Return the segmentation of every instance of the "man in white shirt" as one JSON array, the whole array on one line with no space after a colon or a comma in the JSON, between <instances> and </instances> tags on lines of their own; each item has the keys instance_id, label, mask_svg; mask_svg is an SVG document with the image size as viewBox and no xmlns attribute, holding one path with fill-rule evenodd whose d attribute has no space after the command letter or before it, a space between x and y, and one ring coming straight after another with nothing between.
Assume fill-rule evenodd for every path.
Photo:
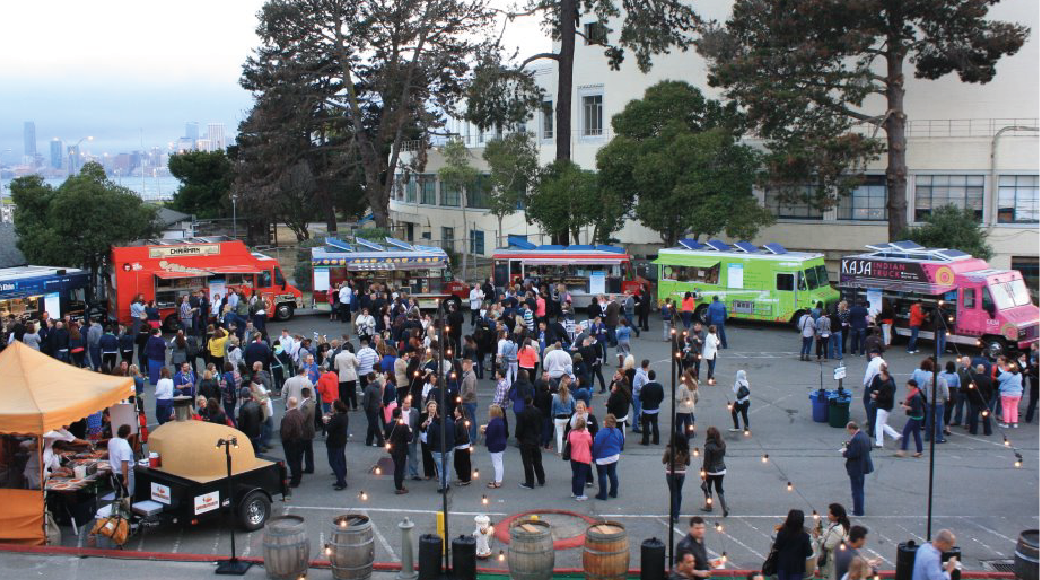
<instances>
[{"instance_id":1,"label":"man in white shirt","mask_svg":"<svg viewBox=\"0 0 1040 580\"><path fill-rule=\"evenodd\" d=\"M873 352L875 353L868 353L870 360L866 368L863 382L863 386L866 388L872 384L873 380L879 373L881 366L886 363L879 353Z\"/></svg>"},{"instance_id":2,"label":"man in white shirt","mask_svg":"<svg viewBox=\"0 0 1040 580\"><path fill-rule=\"evenodd\" d=\"M340 312L341 321L348 324L350 323L350 313L352 298L352 291L348 284L344 283L340 286L339 292Z\"/></svg>"},{"instance_id":3,"label":"man in white shirt","mask_svg":"<svg viewBox=\"0 0 1040 580\"><path fill-rule=\"evenodd\" d=\"M237 305L239 300L237 292L233 291L228 291L227 296L227 305L233 313L237 309Z\"/></svg>"},{"instance_id":4,"label":"man in white shirt","mask_svg":"<svg viewBox=\"0 0 1040 580\"><path fill-rule=\"evenodd\" d=\"M477 283L474 283L469 293L470 308L471 314L471 325L475 326L480 316L480 312L484 296L483 291Z\"/></svg>"},{"instance_id":5,"label":"man in white shirt","mask_svg":"<svg viewBox=\"0 0 1040 580\"><path fill-rule=\"evenodd\" d=\"M367 378L369 373L373 372L374 368L380 358L375 350L371 349L367 340L360 341L360 347L356 355L357 361L357 373L361 388L364 389L368 383Z\"/></svg>"},{"instance_id":6,"label":"man in white shirt","mask_svg":"<svg viewBox=\"0 0 1040 580\"><path fill-rule=\"evenodd\" d=\"M29 456L23 472L26 479L28 489L42 489L42 484L56 470L61 469L60 457L53 452L53 444L57 441L63 441L75 444L89 444L88 442L78 439L68 431L67 425L59 429L46 432L41 438L43 446L42 454L43 466L43 481L41 481L41 469L37 459L35 438L28 440L21 445L29 451Z\"/></svg>"},{"instance_id":7,"label":"man in white shirt","mask_svg":"<svg viewBox=\"0 0 1040 580\"><path fill-rule=\"evenodd\" d=\"M117 490L117 497L133 497L134 489L134 478L133 474L134 458L133 451L127 440L131 432L131 425L122 423L118 429L115 437L109 440L108 445L109 460L116 478L121 483L121 489Z\"/></svg>"},{"instance_id":8,"label":"man in white shirt","mask_svg":"<svg viewBox=\"0 0 1040 580\"><path fill-rule=\"evenodd\" d=\"M553 344L553 349L545 354L543 362L543 369L548 372L552 380L557 381L564 375L572 375L572 361L571 356L567 351L562 348L562 343L558 341Z\"/></svg>"},{"instance_id":9,"label":"man in white shirt","mask_svg":"<svg viewBox=\"0 0 1040 580\"><path fill-rule=\"evenodd\" d=\"M353 410L357 411L357 398L358 360L355 354L347 348L343 348L343 350L335 356L333 364L334 368L338 372L339 384L339 397L345 404L349 404Z\"/></svg>"},{"instance_id":10,"label":"man in white shirt","mask_svg":"<svg viewBox=\"0 0 1040 580\"><path fill-rule=\"evenodd\" d=\"M302 395L302 388L313 389L313 385L307 376L307 369L302 367L297 370L297 375L287 380L282 391L281 396L284 401L294 397L296 401L301 401L305 398Z\"/></svg>"}]
</instances>

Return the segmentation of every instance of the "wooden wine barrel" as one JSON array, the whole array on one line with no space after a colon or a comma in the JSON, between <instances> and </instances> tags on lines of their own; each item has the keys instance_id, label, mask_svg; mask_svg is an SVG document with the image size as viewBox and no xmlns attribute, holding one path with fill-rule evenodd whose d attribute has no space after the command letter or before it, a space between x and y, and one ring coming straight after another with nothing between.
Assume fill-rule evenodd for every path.
<instances>
[{"instance_id":1,"label":"wooden wine barrel","mask_svg":"<svg viewBox=\"0 0 1040 580\"><path fill-rule=\"evenodd\" d=\"M333 578L337 580L366 580L371 577L375 556L375 543L373 527L369 518L363 515L350 514L334 518L330 538L329 546L331 550L330 561Z\"/></svg>"},{"instance_id":2,"label":"wooden wine barrel","mask_svg":"<svg viewBox=\"0 0 1040 580\"><path fill-rule=\"evenodd\" d=\"M624 526L618 522L608 521L589 526L586 532L585 547L583 557L583 565L587 580L626 580L630 557L628 535Z\"/></svg>"},{"instance_id":3,"label":"wooden wine barrel","mask_svg":"<svg viewBox=\"0 0 1040 580\"><path fill-rule=\"evenodd\" d=\"M266 524L263 537L263 562L267 577L276 580L295 580L305 575L308 569L310 545L306 535L303 517L290 515L270 518Z\"/></svg>"},{"instance_id":4,"label":"wooden wine barrel","mask_svg":"<svg viewBox=\"0 0 1040 580\"><path fill-rule=\"evenodd\" d=\"M1040 532L1036 529L1029 529L1021 532L1017 542L1015 550L1014 569L1015 577L1019 580L1038 580L1038 567L1040 567L1040 557L1038 557L1038 538L1040 538Z\"/></svg>"},{"instance_id":5,"label":"wooden wine barrel","mask_svg":"<svg viewBox=\"0 0 1040 580\"><path fill-rule=\"evenodd\" d=\"M554 564L554 553L551 527L546 521L530 518L518 520L510 529L510 542L507 555L509 575L512 580L552 580Z\"/></svg>"}]
</instances>

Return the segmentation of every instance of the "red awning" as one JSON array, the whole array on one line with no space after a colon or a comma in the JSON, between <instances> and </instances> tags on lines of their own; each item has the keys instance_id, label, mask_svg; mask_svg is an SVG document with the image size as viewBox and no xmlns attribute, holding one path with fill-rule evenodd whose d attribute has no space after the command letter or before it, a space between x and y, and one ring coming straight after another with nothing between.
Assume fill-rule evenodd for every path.
<instances>
[{"instance_id":1,"label":"red awning","mask_svg":"<svg viewBox=\"0 0 1040 580\"><path fill-rule=\"evenodd\" d=\"M209 274L205 272L192 273L184 272L177 272L161 271L154 274L161 279L167 280L172 279L192 278L199 277L207 277Z\"/></svg>"}]
</instances>

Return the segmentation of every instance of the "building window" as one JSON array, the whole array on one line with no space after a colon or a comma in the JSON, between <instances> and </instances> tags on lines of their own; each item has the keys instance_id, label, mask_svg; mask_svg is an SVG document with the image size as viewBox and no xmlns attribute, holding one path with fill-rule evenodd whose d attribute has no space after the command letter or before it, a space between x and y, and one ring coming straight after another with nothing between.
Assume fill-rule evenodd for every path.
<instances>
[{"instance_id":1,"label":"building window","mask_svg":"<svg viewBox=\"0 0 1040 580\"><path fill-rule=\"evenodd\" d=\"M601 136L603 133L603 95L588 95L582 97L583 109L583 136Z\"/></svg>"},{"instance_id":2,"label":"building window","mask_svg":"<svg viewBox=\"0 0 1040 580\"><path fill-rule=\"evenodd\" d=\"M445 249L454 251L454 227L441 227L441 247Z\"/></svg>"},{"instance_id":3,"label":"building window","mask_svg":"<svg viewBox=\"0 0 1040 580\"><path fill-rule=\"evenodd\" d=\"M405 201L408 203L416 203L417 199L418 183L418 176L414 174L406 174L407 181L405 184Z\"/></svg>"},{"instance_id":4,"label":"building window","mask_svg":"<svg viewBox=\"0 0 1040 580\"><path fill-rule=\"evenodd\" d=\"M480 255L484 254L484 232L481 230L470 230L470 253Z\"/></svg>"},{"instance_id":5,"label":"building window","mask_svg":"<svg viewBox=\"0 0 1040 580\"><path fill-rule=\"evenodd\" d=\"M804 185L796 187L789 191L782 192L776 188L767 188L765 192L765 207L771 211L780 219L799 219L822 220L824 212L814 202L816 186Z\"/></svg>"},{"instance_id":6,"label":"building window","mask_svg":"<svg viewBox=\"0 0 1040 580\"><path fill-rule=\"evenodd\" d=\"M1022 275L1026 286L1032 299L1033 303L1040 302L1040 258L1033 256L1011 256L1011 269L1019 271Z\"/></svg>"},{"instance_id":7,"label":"building window","mask_svg":"<svg viewBox=\"0 0 1040 580\"><path fill-rule=\"evenodd\" d=\"M983 210L984 175L918 175L915 180L915 221L924 221L930 214L932 210L951 205L972 211L978 220L982 220Z\"/></svg>"},{"instance_id":8,"label":"building window","mask_svg":"<svg viewBox=\"0 0 1040 580\"><path fill-rule=\"evenodd\" d=\"M882 221L887 220L886 204L887 200L887 190L884 175L872 175L866 177L863 183L851 191L849 195L840 197L838 208L838 220Z\"/></svg>"},{"instance_id":9,"label":"building window","mask_svg":"<svg viewBox=\"0 0 1040 580\"><path fill-rule=\"evenodd\" d=\"M472 184L467 188L466 195L466 207L474 209L488 209L488 205L487 194L484 188L484 184L488 176L478 175Z\"/></svg>"},{"instance_id":10,"label":"building window","mask_svg":"<svg viewBox=\"0 0 1040 580\"><path fill-rule=\"evenodd\" d=\"M455 185L451 185L441 182L441 205L452 207L460 207L461 192L459 187Z\"/></svg>"},{"instance_id":11,"label":"building window","mask_svg":"<svg viewBox=\"0 0 1040 580\"><path fill-rule=\"evenodd\" d=\"M998 198L998 223L1040 223L1040 176L1033 175L1029 176L1001 175L999 179Z\"/></svg>"},{"instance_id":12,"label":"building window","mask_svg":"<svg viewBox=\"0 0 1040 580\"><path fill-rule=\"evenodd\" d=\"M585 45L601 45L605 44L606 38L606 31L604 26L597 21L593 21L585 24L584 27Z\"/></svg>"},{"instance_id":13,"label":"building window","mask_svg":"<svg viewBox=\"0 0 1040 580\"><path fill-rule=\"evenodd\" d=\"M423 175L419 177L420 197L420 203L426 205L436 205L437 203L436 195L437 185L436 175Z\"/></svg>"},{"instance_id":14,"label":"building window","mask_svg":"<svg viewBox=\"0 0 1040 580\"><path fill-rule=\"evenodd\" d=\"M542 103L542 139L550 140L553 139L554 133L554 119L553 100L544 100Z\"/></svg>"}]
</instances>

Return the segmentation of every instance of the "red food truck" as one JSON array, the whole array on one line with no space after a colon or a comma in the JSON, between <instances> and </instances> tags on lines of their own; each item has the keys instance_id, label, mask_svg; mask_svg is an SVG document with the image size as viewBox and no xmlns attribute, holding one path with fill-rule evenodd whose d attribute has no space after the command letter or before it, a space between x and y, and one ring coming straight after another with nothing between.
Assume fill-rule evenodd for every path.
<instances>
[{"instance_id":1,"label":"red food truck","mask_svg":"<svg viewBox=\"0 0 1040 580\"><path fill-rule=\"evenodd\" d=\"M995 356L1010 349L1029 349L1031 344L1037 341L1040 322L1040 308L1034 305L1020 271L994 269L985 261L954 249L926 248L908 241L867 246L872 252L842 257L839 283L843 294L846 298L865 298L870 301L872 310L887 313L894 318L893 333L909 337L909 309L915 303L920 303L926 313L933 313L941 306L947 318L947 342L981 346ZM921 338L934 340L936 319L930 315L920 331Z\"/></svg>"},{"instance_id":2,"label":"red food truck","mask_svg":"<svg viewBox=\"0 0 1040 580\"><path fill-rule=\"evenodd\" d=\"M176 306L181 297L200 290L208 298L213 293L223 296L230 290L243 291L248 299L254 291L264 300L267 317L276 320L284 320L292 317L296 308L303 307L301 291L287 283L276 259L252 251L241 241L225 237L200 237L180 239L153 239L140 241L128 246L112 248L106 280L109 314L121 323L130 323L130 301L141 294L146 301L155 299L165 329L171 330L177 327Z\"/></svg>"}]
</instances>

